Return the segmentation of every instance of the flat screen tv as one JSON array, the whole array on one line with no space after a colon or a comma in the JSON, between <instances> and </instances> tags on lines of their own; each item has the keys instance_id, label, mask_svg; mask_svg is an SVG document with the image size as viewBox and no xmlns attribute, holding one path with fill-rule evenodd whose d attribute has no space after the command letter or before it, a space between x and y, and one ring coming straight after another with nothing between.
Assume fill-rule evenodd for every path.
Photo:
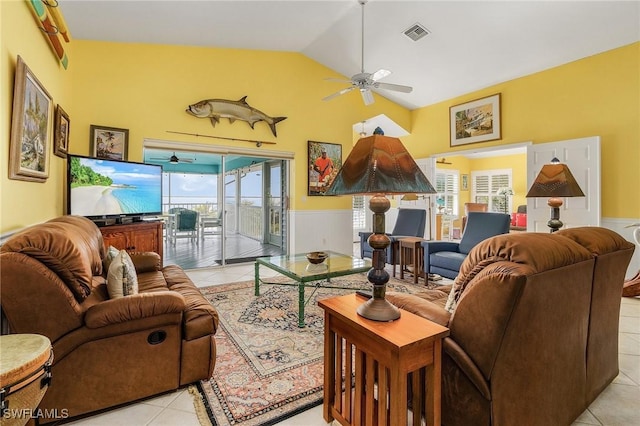
<instances>
[{"instance_id":1,"label":"flat screen tv","mask_svg":"<svg viewBox=\"0 0 640 426\"><path fill-rule=\"evenodd\" d=\"M75 155L68 155L67 178L67 201L69 214L83 216L93 219L120 218L131 218L137 221L146 215L157 215L162 213L162 167L158 165L86 157Z\"/></svg>"}]
</instances>

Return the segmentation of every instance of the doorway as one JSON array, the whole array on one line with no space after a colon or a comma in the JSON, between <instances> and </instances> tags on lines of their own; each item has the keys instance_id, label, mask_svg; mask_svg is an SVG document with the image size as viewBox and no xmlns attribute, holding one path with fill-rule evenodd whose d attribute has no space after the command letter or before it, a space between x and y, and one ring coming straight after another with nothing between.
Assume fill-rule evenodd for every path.
<instances>
[{"instance_id":1,"label":"doorway","mask_svg":"<svg viewBox=\"0 0 640 426\"><path fill-rule=\"evenodd\" d=\"M144 163L162 164L165 183L163 190L163 218L172 218L171 211L178 207L191 209L198 212L200 223L197 238L172 239L165 235L165 264L177 264L186 269L210 267L254 261L256 257L286 254L288 249L286 224L287 206L283 200L288 199L289 185L285 178L289 160L257 156L252 152L244 154L211 152L211 146L206 147L208 151L183 147L178 151L179 144L173 143L171 149L144 144ZM172 156L183 160L171 163Z\"/></svg>"}]
</instances>

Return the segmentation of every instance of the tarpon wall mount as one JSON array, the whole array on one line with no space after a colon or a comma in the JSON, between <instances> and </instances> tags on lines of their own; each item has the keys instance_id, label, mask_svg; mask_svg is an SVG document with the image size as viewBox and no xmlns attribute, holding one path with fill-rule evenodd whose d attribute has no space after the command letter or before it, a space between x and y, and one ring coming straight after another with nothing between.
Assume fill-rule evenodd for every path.
<instances>
[{"instance_id":1,"label":"tarpon wall mount","mask_svg":"<svg viewBox=\"0 0 640 426\"><path fill-rule=\"evenodd\" d=\"M277 137L276 124L286 119L288 117L271 117L259 110L250 106L246 101L247 95L235 101L223 99L207 99L188 106L185 112L199 118L209 118L214 128L221 118L227 118L231 124L237 120L244 121L248 123L253 130L255 123L262 121L268 124L274 136Z\"/></svg>"},{"instance_id":2,"label":"tarpon wall mount","mask_svg":"<svg viewBox=\"0 0 640 426\"><path fill-rule=\"evenodd\" d=\"M260 147L264 144L276 144L276 142L246 139L238 138L223 137L211 135L205 135L193 133L174 131L167 130L166 132L168 133L186 135L198 137L202 137L218 139L224 140L237 141L255 143L256 147Z\"/></svg>"}]
</instances>

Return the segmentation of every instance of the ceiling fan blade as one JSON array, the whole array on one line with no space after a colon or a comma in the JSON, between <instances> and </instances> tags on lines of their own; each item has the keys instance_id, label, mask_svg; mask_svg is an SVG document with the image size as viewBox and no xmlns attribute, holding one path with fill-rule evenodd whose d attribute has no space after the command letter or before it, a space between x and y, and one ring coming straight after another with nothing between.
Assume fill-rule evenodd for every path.
<instances>
[{"instance_id":1,"label":"ceiling fan blade","mask_svg":"<svg viewBox=\"0 0 640 426\"><path fill-rule=\"evenodd\" d=\"M377 82L372 85L376 88L401 92L408 93L412 92L413 88L409 86L400 85L387 83L379 83Z\"/></svg>"},{"instance_id":2,"label":"ceiling fan blade","mask_svg":"<svg viewBox=\"0 0 640 426\"><path fill-rule=\"evenodd\" d=\"M370 77L371 80L376 81L386 77L392 73L391 71L383 69L379 69L379 70L373 73Z\"/></svg>"},{"instance_id":3,"label":"ceiling fan blade","mask_svg":"<svg viewBox=\"0 0 640 426\"><path fill-rule=\"evenodd\" d=\"M328 81L335 82L348 83L352 83L352 81L347 79L333 78L326 78L323 80Z\"/></svg>"},{"instance_id":4,"label":"ceiling fan blade","mask_svg":"<svg viewBox=\"0 0 640 426\"><path fill-rule=\"evenodd\" d=\"M149 160L162 161L167 161L170 159L167 157L162 158L154 157L150 157Z\"/></svg>"},{"instance_id":5,"label":"ceiling fan blade","mask_svg":"<svg viewBox=\"0 0 640 426\"><path fill-rule=\"evenodd\" d=\"M189 163L193 163L194 159L184 159L180 158L179 161L180 162Z\"/></svg>"},{"instance_id":6,"label":"ceiling fan blade","mask_svg":"<svg viewBox=\"0 0 640 426\"><path fill-rule=\"evenodd\" d=\"M374 98L372 92L368 89L360 89L361 94L365 105L369 105L375 103Z\"/></svg>"},{"instance_id":7,"label":"ceiling fan blade","mask_svg":"<svg viewBox=\"0 0 640 426\"><path fill-rule=\"evenodd\" d=\"M332 94L322 99L323 101L327 101L344 94L349 92L355 88L356 87L351 87L340 90L339 92L337 92Z\"/></svg>"}]
</instances>

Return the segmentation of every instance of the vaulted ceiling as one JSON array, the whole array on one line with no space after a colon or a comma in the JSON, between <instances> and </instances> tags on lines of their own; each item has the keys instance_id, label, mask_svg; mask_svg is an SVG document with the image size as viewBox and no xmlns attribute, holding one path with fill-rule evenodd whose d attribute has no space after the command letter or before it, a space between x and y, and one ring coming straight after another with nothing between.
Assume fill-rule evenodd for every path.
<instances>
[{"instance_id":1,"label":"vaulted ceiling","mask_svg":"<svg viewBox=\"0 0 640 426\"><path fill-rule=\"evenodd\" d=\"M299 52L347 77L360 72L363 52L365 70L371 73L383 67L393 72L381 82L413 86L412 94L377 90L382 95L410 109L421 107L638 41L640 37L640 1L416 1L370 0L364 7L364 50L361 45L361 6L357 0L245 1L114 1L61 0L60 4L72 37L80 39L222 47ZM410 40L403 32L418 23L428 31L428 35L417 41ZM319 81L328 95L348 86L344 83ZM359 96L356 90L344 96Z\"/></svg>"}]
</instances>

